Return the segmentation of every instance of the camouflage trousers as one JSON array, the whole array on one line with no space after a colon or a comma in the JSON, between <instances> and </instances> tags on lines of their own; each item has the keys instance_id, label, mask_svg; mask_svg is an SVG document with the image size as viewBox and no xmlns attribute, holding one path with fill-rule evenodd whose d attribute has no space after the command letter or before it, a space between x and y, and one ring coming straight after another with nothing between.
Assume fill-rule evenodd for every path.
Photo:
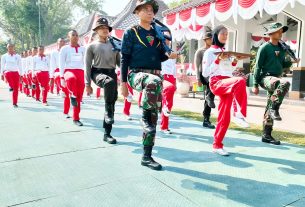
<instances>
[{"instance_id":1,"label":"camouflage trousers","mask_svg":"<svg viewBox=\"0 0 305 207\"><path fill-rule=\"evenodd\" d=\"M131 87L135 90L139 92L142 92L142 106L143 110L149 110L151 113L150 117L150 121L155 129L156 129L157 122L158 118L158 113L161 109L162 101L162 83L163 79L162 79L161 75L157 75L141 72L130 72L128 75L128 82ZM144 132L143 133L143 145L146 146L153 146L155 141L155 133L153 134L148 134Z\"/></svg>"},{"instance_id":2,"label":"camouflage trousers","mask_svg":"<svg viewBox=\"0 0 305 207\"><path fill-rule=\"evenodd\" d=\"M289 82L278 77L272 76L265 76L261 81L260 86L263 88L267 91L267 103L265 111L263 125L273 126L273 120L270 116L269 113L269 109L271 109L273 104L281 105L285 96L289 90L290 84Z\"/></svg>"}]
</instances>

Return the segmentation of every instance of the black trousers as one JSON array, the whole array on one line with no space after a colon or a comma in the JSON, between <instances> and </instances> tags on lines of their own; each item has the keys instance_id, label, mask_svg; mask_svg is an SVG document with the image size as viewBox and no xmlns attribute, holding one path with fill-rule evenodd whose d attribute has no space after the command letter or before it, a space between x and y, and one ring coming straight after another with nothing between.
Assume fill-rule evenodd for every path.
<instances>
[{"instance_id":1,"label":"black trousers","mask_svg":"<svg viewBox=\"0 0 305 207\"><path fill-rule=\"evenodd\" d=\"M203 113L202 113L204 117L210 117L211 113L211 109L208 105L207 101L206 101L207 99L211 101L214 101L215 96L210 89L209 83L209 79L202 76L202 74L200 74L200 80L202 84L206 86L206 95L204 104L204 108Z\"/></svg>"},{"instance_id":2,"label":"black trousers","mask_svg":"<svg viewBox=\"0 0 305 207\"><path fill-rule=\"evenodd\" d=\"M99 87L104 89L105 110L105 113L107 113L111 106L114 113L115 109L115 103L118 97L117 75L115 72L115 69L108 69L96 68L92 67L91 76L92 81ZM105 134L110 134L110 133L112 129L112 124L107 124L104 119L103 126L105 129Z\"/></svg>"}]
</instances>

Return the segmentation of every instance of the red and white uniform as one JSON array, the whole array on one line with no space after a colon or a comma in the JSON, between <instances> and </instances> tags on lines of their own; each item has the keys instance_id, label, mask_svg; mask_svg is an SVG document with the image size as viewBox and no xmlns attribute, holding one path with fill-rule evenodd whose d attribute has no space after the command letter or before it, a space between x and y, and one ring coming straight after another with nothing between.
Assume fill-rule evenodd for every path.
<instances>
[{"instance_id":1,"label":"red and white uniform","mask_svg":"<svg viewBox=\"0 0 305 207\"><path fill-rule=\"evenodd\" d=\"M18 99L18 91L20 79L21 69L22 65L21 64L21 56L17 54L11 54L7 53L1 56L1 75L5 75L4 76L7 81L9 85L9 87L13 89L12 95L12 99L13 105L17 105Z\"/></svg>"},{"instance_id":2,"label":"red and white uniform","mask_svg":"<svg viewBox=\"0 0 305 207\"><path fill-rule=\"evenodd\" d=\"M59 63L60 77L64 79L66 83L66 87L63 87L62 89L66 96L64 102L64 114L68 114L70 106L70 96L75 97L77 101L77 106L73 108L73 120L76 121L80 120L79 114L80 112L80 104L82 99L85 86L84 79L84 63L85 47L80 46L74 47L70 45L65 45L67 46L62 47L59 54Z\"/></svg>"},{"instance_id":3,"label":"red and white uniform","mask_svg":"<svg viewBox=\"0 0 305 207\"><path fill-rule=\"evenodd\" d=\"M31 89L31 93L32 97L34 97L36 92L35 91L34 87L32 86L34 85L32 77L33 61L33 56L28 56L26 61L27 67L27 76L29 84Z\"/></svg>"},{"instance_id":4,"label":"red and white uniform","mask_svg":"<svg viewBox=\"0 0 305 207\"><path fill-rule=\"evenodd\" d=\"M22 76L23 88L23 92L28 96L30 95L29 84L27 76L27 58L22 58L21 61L22 67L22 71L20 75Z\"/></svg>"},{"instance_id":5,"label":"red and white uniform","mask_svg":"<svg viewBox=\"0 0 305 207\"><path fill-rule=\"evenodd\" d=\"M40 56L41 55L37 55L33 57L33 65L32 74L34 83L36 86L36 100L40 100L40 91L41 93L40 86L42 89L42 101L43 103L47 103L47 96L49 88L49 72L50 68L49 63L49 59L48 57L44 55Z\"/></svg>"},{"instance_id":6,"label":"red and white uniform","mask_svg":"<svg viewBox=\"0 0 305 207\"><path fill-rule=\"evenodd\" d=\"M174 94L176 90L176 59L168 59L167 61L163 62L162 63L162 72L161 70L164 79L163 83L162 100L162 109L165 109L171 111L173 104ZM161 130L168 130L169 128L169 117L164 115L163 110L162 110L161 115Z\"/></svg>"},{"instance_id":7,"label":"red and white uniform","mask_svg":"<svg viewBox=\"0 0 305 207\"><path fill-rule=\"evenodd\" d=\"M236 67L236 64L233 64L229 59L217 61L217 57L216 52L222 52L223 48L213 45L204 53L202 64L202 73L204 77L209 77L210 81L210 86L211 90L215 95L219 96L220 100L218 108L219 113L218 118L216 129L214 135L214 141L213 146L215 149L219 149L223 148L223 140L230 123L231 113L230 114L233 99L235 99L237 104L240 106L240 112L245 118L247 114L247 101L246 86L246 82L243 78L239 77L233 77L232 73Z\"/></svg>"},{"instance_id":8,"label":"red and white uniform","mask_svg":"<svg viewBox=\"0 0 305 207\"><path fill-rule=\"evenodd\" d=\"M50 62L50 79L54 79L54 82L56 86L57 94L59 94L61 86L60 85L60 81L59 64L59 50L56 50L51 53ZM50 90L53 94L54 83L52 87Z\"/></svg>"}]
</instances>

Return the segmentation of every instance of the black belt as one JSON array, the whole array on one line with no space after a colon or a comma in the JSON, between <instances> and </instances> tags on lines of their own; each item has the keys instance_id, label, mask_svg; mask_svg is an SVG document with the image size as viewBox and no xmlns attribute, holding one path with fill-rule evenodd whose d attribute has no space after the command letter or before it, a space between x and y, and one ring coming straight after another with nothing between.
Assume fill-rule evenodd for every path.
<instances>
[{"instance_id":1,"label":"black belt","mask_svg":"<svg viewBox=\"0 0 305 207\"><path fill-rule=\"evenodd\" d=\"M110 68L112 69L104 68L98 68L92 67L92 70L97 71L106 71L111 72L116 70L114 69Z\"/></svg>"},{"instance_id":2,"label":"black belt","mask_svg":"<svg viewBox=\"0 0 305 207\"><path fill-rule=\"evenodd\" d=\"M131 71L136 73L140 72L152 74L157 75L161 75L161 70L153 69L131 69Z\"/></svg>"}]
</instances>

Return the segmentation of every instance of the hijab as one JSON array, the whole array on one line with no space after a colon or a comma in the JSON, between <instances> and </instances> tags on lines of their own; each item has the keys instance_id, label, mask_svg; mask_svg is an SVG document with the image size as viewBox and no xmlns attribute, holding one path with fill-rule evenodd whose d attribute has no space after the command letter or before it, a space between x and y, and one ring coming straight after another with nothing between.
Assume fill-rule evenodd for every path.
<instances>
[{"instance_id":1,"label":"hijab","mask_svg":"<svg viewBox=\"0 0 305 207\"><path fill-rule=\"evenodd\" d=\"M221 30L226 29L228 28L224 27L226 26L220 25L216 27L215 27L212 32L212 45L215 45L221 48L223 48L225 44L221 43L218 38L218 36L221 31Z\"/></svg>"}]
</instances>

